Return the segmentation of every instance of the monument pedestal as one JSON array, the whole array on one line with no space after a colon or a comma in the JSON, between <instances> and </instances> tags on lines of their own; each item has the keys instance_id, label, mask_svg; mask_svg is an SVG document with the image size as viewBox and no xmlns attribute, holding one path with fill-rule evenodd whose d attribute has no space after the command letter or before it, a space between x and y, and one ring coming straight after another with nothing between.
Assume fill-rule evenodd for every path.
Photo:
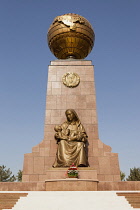
<instances>
[{"instance_id":1,"label":"monument pedestal","mask_svg":"<svg viewBox=\"0 0 140 210\"><path fill-rule=\"evenodd\" d=\"M88 161L90 167L97 171L97 179L100 181L120 181L120 172L118 158L118 153L111 153L111 147L106 145L99 140L98 131L98 126L96 106L96 97L94 77L94 68L91 62L86 60L64 59L66 60L60 60L52 61L49 67L48 72L48 81L46 101L45 128L44 126L44 137L43 141L32 149L32 153L25 154L24 158L23 177L23 182L41 181L45 181L46 179L59 178L63 179L61 174L65 174L65 172L54 170L52 166L55 160L57 148L56 142L54 138L55 131L54 130L55 125L60 125L66 120L65 111L68 109L74 109L78 115L81 122L85 129L88 136ZM62 80L62 79L67 72L72 73L76 73L80 78L80 82L78 86L71 88L65 85ZM84 172L80 171L81 177L88 178L89 176L88 167L85 167L83 171ZM91 176L95 177L95 172L91 172ZM50 172L50 167L52 169Z\"/></svg>"},{"instance_id":2,"label":"monument pedestal","mask_svg":"<svg viewBox=\"0 0 140 210\"><path fill-rule=\"evenodd\" d=\"M47 178L45 181L46 191L85 191L97 191L97 186L98 182L97 177L97 171L89 167L83 167L78 168L78 178L68 178L66 173L68 168L57 168L51 169L46 172L46 176Z\"/></svg>"},{"instance_id":3,"label":"monument pedestal","mask_svg":"<svg viewBox=\"0 0 140 210\"><path fill-rule=\"evenodd\" d=\"M46 180L45 183L46 187L46 191L97 191L98 180L94 179L93 180L91 179L80 179L72 178L68 178L66 179L62 179Z\"/></svg>"},{"instance_id":4,"label":"monument pedestal","mask_svg":"<svg viewBox=\"0 0 140 210\"><path fill-rule=\"evenodd\" d=\"M67 173L66 175L68 168L52 168L54 169L47 170L46 173L46 179L63 179L67 178ZM81 179L93 179L97 180L97 171L92 169L93 168L87 167L83 167L85 168L78 168L78 178Z\"/></svg>"}]
</instances>

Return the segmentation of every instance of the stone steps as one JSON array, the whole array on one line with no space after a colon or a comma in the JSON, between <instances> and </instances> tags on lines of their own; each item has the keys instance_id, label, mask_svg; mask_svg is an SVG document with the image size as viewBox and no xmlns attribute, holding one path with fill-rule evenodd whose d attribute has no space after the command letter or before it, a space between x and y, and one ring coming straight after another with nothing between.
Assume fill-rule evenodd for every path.
<instances>
[{"instance_id":1,"label":"stone steps","mask_svg":"<svg viewBox=\"0 0 140 210\"><path fill-rule=\"evenodd\" d=\"M99 210L126 210L133 209L130 205L126 200L124 196L117 196L116 192L112 191L82 191L41 191L43 192L35 191L37 192L29 191L27 197L20 197L20 198L16 204L12 209L13 210L72 210L78 210L76 209L85 210L94 210L92 209ZM7 210L9 209L4 209Z\"/></svg>"},{"instance_id":2,"label":"stone steps","mask_svg":"<svg viewBox=\"0 0 140 210\"><path fill-rule=\"evenodd\" d=\"M124 192L126 193L122 192L124 193L117 193L118 196L124 196L130 205L134 208L140 208L140 192Z\"/></svg>"},{"instance_id":3,"label":"stone steps","mask_svg":"<svg viewBox=\"0 0 140 210\"><path fill-rule=\"evenodd\" d=\"M20 192L16 193L12 192L13 193L7 192L5 193L0 193L0 210L5 209L12 209L16 203L20 198L20 197L24 197L28 195L28 193L18 193Z\"/></svg>"}]
</instances>

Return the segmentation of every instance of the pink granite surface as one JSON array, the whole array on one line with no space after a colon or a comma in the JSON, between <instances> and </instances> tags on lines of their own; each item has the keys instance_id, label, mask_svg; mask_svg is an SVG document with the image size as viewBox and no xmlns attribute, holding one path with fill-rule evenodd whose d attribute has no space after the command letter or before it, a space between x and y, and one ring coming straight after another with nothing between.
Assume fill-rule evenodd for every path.
<instances>
[{"instance_id":1,"label":"pink granite surface","mask_svg":"<svg viewBox=\"0 0 140 210\"><path fill-rule=\"evenodd\" d=\"M94 75L94 67L90 61L82 60L57 60L51 62L48 71L48 80L47 84L46 105L45 117L44 134L44 138L42 142L32 148L32 153L25 154L24 158L23 177L23 181L29 182L34 181L40 181L45 180L46 174L48 170L50 170L55 159L56 149L57 151L57 145L54 139L54 126L58 124L62 124L66 120L65 113L65 109L75 109L81 121L85 128L88 135L88 140L89 144L88 149L88 158L90 167L94 168L97 173L97 177L99 181L120 181L120 172L118 158L118 153L111 153L111 147L106 145L99 140L98 129L97 113L96 108L96 97ZM65 86L62 82L62 76L68 72L72 72L77 73L80 77L80 83L77 87L73 88L69 88Z\"/></svg>"},{"instance_id":2,"label":"pink granite surface","mask_svg":"<svg viewBox=\"0 0 140 210\"><path fill-rule=\"evenodd\" d=\"M110 181L101 181L99 182L95 180L89 179L90 180L84 179L74 179L70 178L72 179L59 179L51 180L51 179L44 181L34 182L36 181L28 182L1 182L0 185L0 191L54 191L66 191L91 191L140 191L140 181L120 181L116 182Z\"/></svg>"}]
</instances>

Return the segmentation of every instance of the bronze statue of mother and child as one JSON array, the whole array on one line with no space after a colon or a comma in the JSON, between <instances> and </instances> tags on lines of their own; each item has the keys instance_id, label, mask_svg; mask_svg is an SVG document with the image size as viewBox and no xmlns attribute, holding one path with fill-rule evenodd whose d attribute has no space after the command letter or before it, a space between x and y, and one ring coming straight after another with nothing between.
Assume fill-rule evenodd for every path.
<instances>
[{"instance_id":1,"label":"bronze statue of mother and child","mask_svg":"<svg viewBox=\"0 0 140 210\"><path fill-rule=\"evenodd\" d=\"M55 138L57 142L58 146L56 156L55 163L54 161L53 167L68 167L73 163L78 167L87 167L89 166L88 162L87 153L87 135L85 130L79 119L79 118L76 112L72 109L69 109L65 112L67 120L60 126L58 125L56 125L54 129L56 133L55 134Z\"/></svg>"}]
</instances>

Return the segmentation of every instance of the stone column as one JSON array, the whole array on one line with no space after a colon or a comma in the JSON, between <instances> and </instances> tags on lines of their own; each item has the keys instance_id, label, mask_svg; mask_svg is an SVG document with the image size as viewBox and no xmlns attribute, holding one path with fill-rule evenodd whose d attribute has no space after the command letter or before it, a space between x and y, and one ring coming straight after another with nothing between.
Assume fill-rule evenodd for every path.
<instances>
[{"instance_id":1,"label":"stone column","mask_svg":"<svg viewBox=\"0 0 140 210\"><path fill-rule=\"evenodd\" d=\"M32 147L32 153L25 154L24 160L23 177L23 181L44 181L48 176L47 174L49 170L52 170L52 165L55 159L57 147L54 137L54 126L58 124L60 125L66 120L65 113L66 109L74 109L77 113L81 122L84 126L88 136L88 159L90 167L91 168L97 171L97 177L99 181L120 181L120 173L117 153L111 153L111 147L104 144L99 140L98 131L98 126L96 106L96 97L94 77L94 67L91 61L83 60L65 59L67 60L60 60L52 61L48 71L48 80L46 100L45 124L44 129L44 138L42 142L36 146ZM62 77L69 72L78 74L80 78L80 82L78 86L71 88L64 85L62 81Z\"/></svg>"}]
</instances>

